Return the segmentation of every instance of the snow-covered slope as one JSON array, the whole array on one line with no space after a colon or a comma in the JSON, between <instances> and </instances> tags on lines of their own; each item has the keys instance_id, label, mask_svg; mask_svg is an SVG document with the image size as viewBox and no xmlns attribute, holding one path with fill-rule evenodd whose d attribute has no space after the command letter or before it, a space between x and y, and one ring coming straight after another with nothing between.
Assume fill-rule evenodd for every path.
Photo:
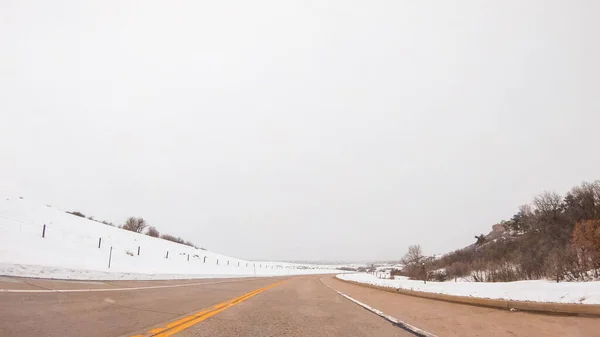
<instances>
[{"instance_id":1,"label":"snow-covered slope","mask_svg":"<svg viewBox=\"0 0 600 337\"><path fill-rule=\"evenodd\" d=\"M3 198L0 202L0 275L71 279L165 279L180 278L290 275L340 272L333 266L328 266L279 262L249 261L235 258L120 229L66 213L56 209L17 198ZM46 226L44 239L42 235L44 225Z\"/></svg>"},{"instance_id":2,"label":"snow-covered slope","mask_svg":"<svg viewBox=\"0 0 600 337\"><path fill-rule=\"evenodd\" d=\"M396 277L396 279L380 279L373 275L364 273L336 275L341 279L386 287L459 296L525 301L564 303L600 304L600 282L563 282L559 283L543 280L534 280L510 282L497 282L493 283L477 282L428 282L424 285L423 281L411 280L405 277Z\"/></svg>"}]
</instances>

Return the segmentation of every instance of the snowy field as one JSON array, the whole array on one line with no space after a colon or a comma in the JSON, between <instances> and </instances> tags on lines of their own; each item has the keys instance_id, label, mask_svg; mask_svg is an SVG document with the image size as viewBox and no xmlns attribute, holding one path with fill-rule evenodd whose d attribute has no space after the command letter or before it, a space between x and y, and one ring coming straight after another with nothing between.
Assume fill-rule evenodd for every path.
<instances>
[{"instance_id":1,"label":"snowy field","mask_svg":"<svg viewBox=\"0 0 600 337\"><path fill-rule=\"evenodd\" d=\"M89 280L94 279L108 280L119 279L170 279L224 277L241 277L339 273L338 266L329 266L266 261L249 261L215 253L120 229L66 213L44 205L17 198L1 198L0 203L0 275L49 278ZM46 224L45 237L41 235Z\"/></svg>"},{"instance_id":2,"label":"snowy field","mask_svg":"<svg viewBox=\"0 0 600 337\"><path fill-rule=\"evenodd\" d=\"M469 297L540 302L569 303L594 304L600 304L600 282L563 282L559 283L543 280L536 280L509 282L486 283L482 282L428 282L424 285L423 281L411 280L405 277L396 277L396 279L380 279L373 275L364 273L339 274L336 278L397 289L401 289Z\"/></svg>"}]
</instances>

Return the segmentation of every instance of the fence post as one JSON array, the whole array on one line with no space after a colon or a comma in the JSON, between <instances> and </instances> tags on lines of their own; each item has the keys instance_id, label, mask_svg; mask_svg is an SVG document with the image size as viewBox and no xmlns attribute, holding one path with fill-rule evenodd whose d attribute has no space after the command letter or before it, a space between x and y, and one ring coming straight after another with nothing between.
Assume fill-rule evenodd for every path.
<instances>
[{"instance_id":1,"label":"fence post","mask_svg":"<svg viewBox=\"0 0 600 337\"><path fill-rule=\"evenodd\" d=\"M218 266L219 262L219 259L216 259L216 263Z\"/></svg>"},{"instance_id":2,"label":"fence post","mask_svg":"<svg viewBox=\"0 0 600 337\"><path fill-rule=\"evenodd\" d=\"M142 247L138 246L137 256L138 255L139 257L140 253L140 248Z\"/></svg>"},{"instance_id":3,"label":"fence post","mask_svg":"<svg viewBox=\"0 0 600 337\"><path fill-rule=\"evenodd\" d=\"M42 238L45 238L46 224L44 224L43 227Z\"/></svg>"},{"instance_id":4,"label":"fence post","mask_svg":"<svg viewBox=\"0 0 600 337\"><path fill-rule=\"evenodd\" d=\"M109 256L108 268L110 268L111 264L112 252L113 248L111 245L110 249Z\"/></svg>"},{"instance_id":5,"label":"fence post","mask_svg":"<svg viewBox=\"0 0 600 337\"><path fill-rule=\"evenodd\" d=\"M240 262L238 260L238 265L237 263L238 267L240 266Z\"/></svg>"},{"instance_id":6,"label":"fence post","mask_svg":"<svg viewBox=\"0 0 600 337\"><path fill-rule=\"evenodd\" d=\"M230 263L229 259L227 262L227 265L231 264Z\"/></svg>"},{"instance_id":7,"label":"fence post","mask_svg":"<svg viewBox=\"0 0 600 337\"><path fill-rule=\"evenodd\" d=\"M187 257L187 261L189 261L190 256L188 252Z\"/></svg>"},{"instance_id":8,"label":"fence post","mask_svg":"<svg viewBox=\"0 0 600 337\"><path fill-rule=\"evenodd\" d=\"M99 239L98 246L99 250L101 247L101 237Z\"/></svg>"},{"instance_id":9,"label":"fence post","mask_svg":"<svg viewBox=\"0 0 600 337\"><path fill-rule=\"evenodd\" d=\"M166 259L168 259L169 251L167 251L166 254Z\"/></svg>"},{"instance_id":10,"label":"fence post","mask_svg":"<svg viewBox=\"0 0 600 337\"><path fill-rule=\"evenodd\" d=\"M206 256L204 256L203 263L206 263Z\"/></svg>"}]
</instances>

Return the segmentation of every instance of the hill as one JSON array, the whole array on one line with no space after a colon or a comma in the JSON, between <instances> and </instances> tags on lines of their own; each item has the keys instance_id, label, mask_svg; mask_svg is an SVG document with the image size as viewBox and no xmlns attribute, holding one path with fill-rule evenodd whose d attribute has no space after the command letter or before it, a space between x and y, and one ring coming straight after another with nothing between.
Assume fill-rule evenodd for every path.
<instances>
[{"instance_id":1,"label":"hill","mask_svg":"<svg viewBox=\"0 0 600 337\"><path fill-rule=\"evenodd\" d=\"M415 278L423 278L426 269L427 277L442 281L449 279L461 279L473 281L500 282L523 280L550 279L557 281L586 281L600 279L600 180L592 183L585 182L574 187L564 195L547 191L536 196L532 202L524 205L510 218L492 226L492 231L486 235L476 235L473 244L436 258L429 258L423 255L418 245L411 246L405 258L408 262L405 275Z\"/></svg>"},{"instance_id":2,"label":"hill","mask_svg":"<svg viewBox=\"0 0 600 337\"><path fill-rule=\"evenodd\" d=\"M164 279L185 278L263 276L290 275L338 272L337 266L265 261L249 261L118 228L46 206L18 198L3 198L0 202L0 275L69 279Z\"/></svg>"}]
</instances>

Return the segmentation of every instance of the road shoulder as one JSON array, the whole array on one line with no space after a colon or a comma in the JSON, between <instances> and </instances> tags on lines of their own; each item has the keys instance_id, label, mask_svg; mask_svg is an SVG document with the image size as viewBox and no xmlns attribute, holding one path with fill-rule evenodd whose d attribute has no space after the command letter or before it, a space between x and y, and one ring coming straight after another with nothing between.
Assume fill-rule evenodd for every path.
<instances>
[{"instance_id":1,"label":"road shoulder","mask_svg":"<svg viewBox=\"0 0 600 337\"><path fill-rule=\"evenodd\" d=\"M569 336L590 336L597 333L597 327L600 322L599 318L553 316L486 308L439 301L392 293L380 290L352 284L338 280L333 276L327 276L322 279L329 286L381 311L398 319L440 336L473 336L477 335L512 336L536 336L541 335L550 337Z\"/></svg>"}]
</instances>

